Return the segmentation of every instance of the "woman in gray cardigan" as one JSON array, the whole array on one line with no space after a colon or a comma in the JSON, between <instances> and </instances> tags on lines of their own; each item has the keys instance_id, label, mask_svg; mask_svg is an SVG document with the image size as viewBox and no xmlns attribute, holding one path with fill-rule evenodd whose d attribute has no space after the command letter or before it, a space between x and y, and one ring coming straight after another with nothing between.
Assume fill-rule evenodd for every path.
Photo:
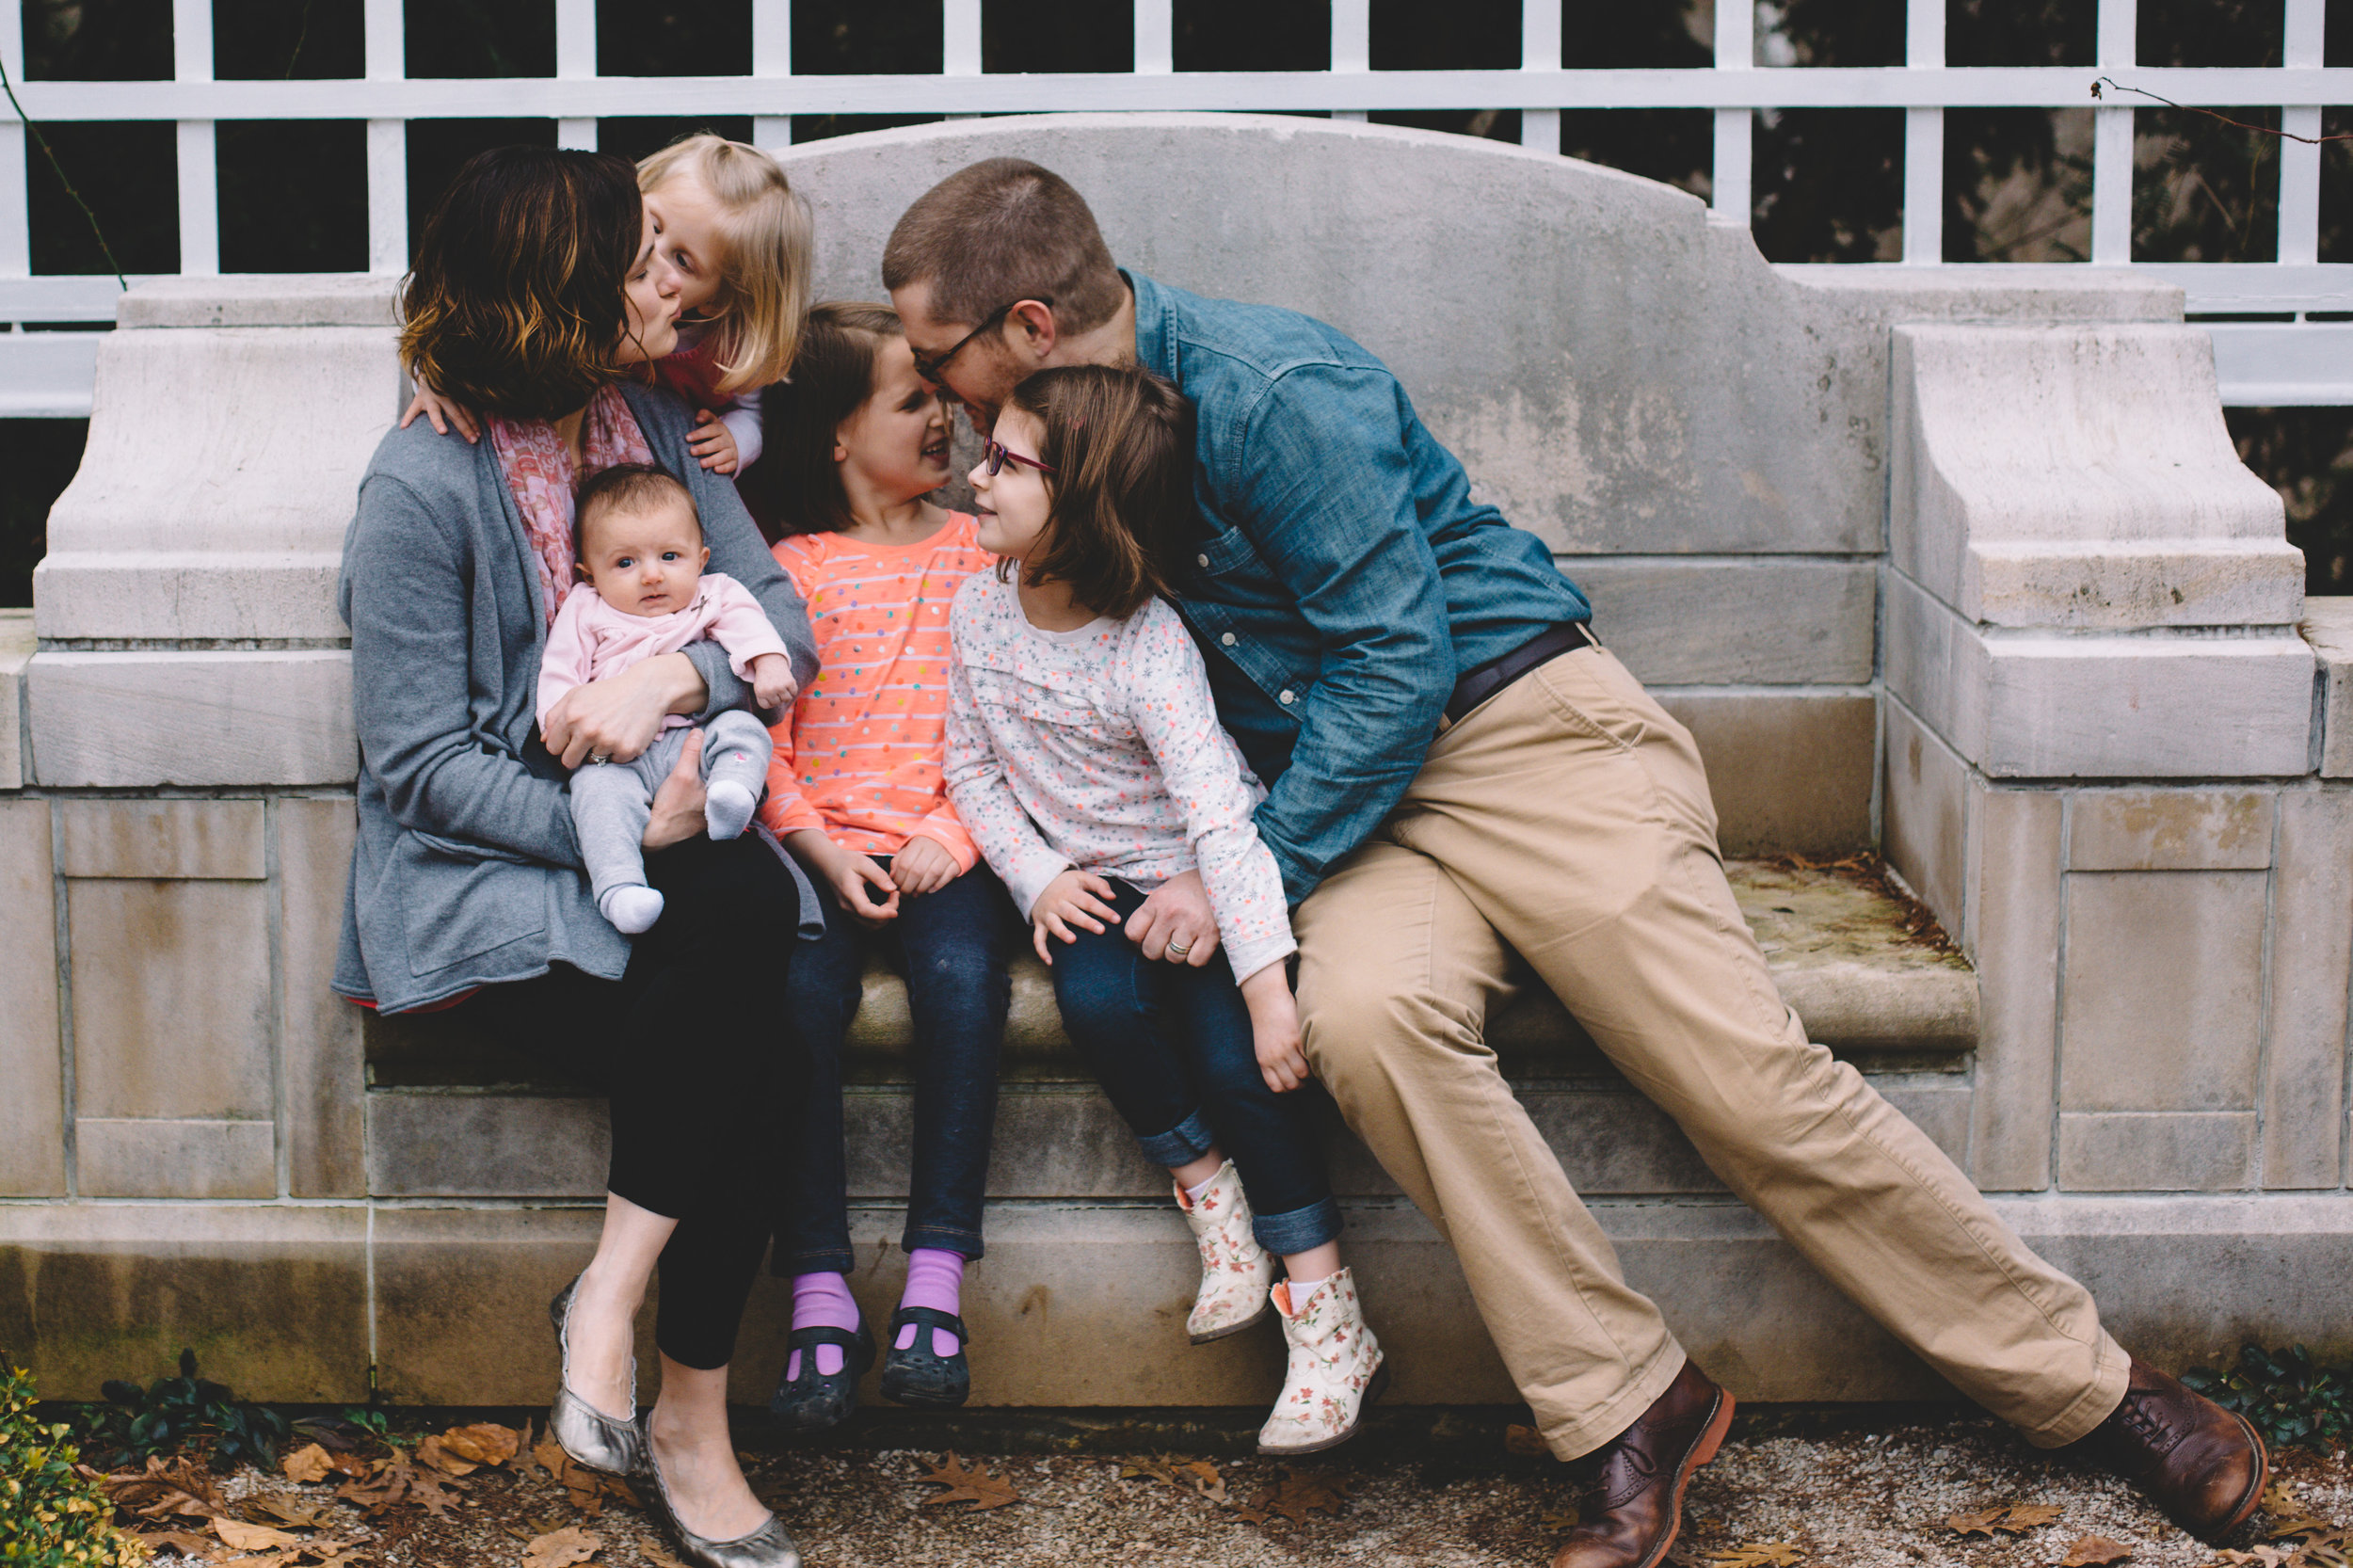
<instances>
[{"instance_id":1,"label":"woman in gray cardigan","mask_svg":"<svg viewBox=\"0 0 2353 1568\"><path fill-rule=\"evenodd\" d=\"M679 286L624 160L590 153L509 147L470 161L426 222L403 298L403 354L423 381L487 416L485 440L465 441L418 423L387 435L363 479L341 577L364 768L337 988L386 1013L460 1006L497 1036L603 1080L612 1102L613 1149L604 1227L594 1261L552 1306L563 1374L551 1427L578 1462L635 1475L687 1560L718 1568L787 1568L799 1554L744 1482L727 1434L726 1369L771 1218L754 1154L771 1144L784 1079L781 978L797 933L817 912L808 882L760 838L706 838L696 743L659 789L645 838L648 880L667 900L664 918L632 944L601 918L590 898L566 794L569 768L642 753L670 713L703 717L750 701L717 643L702 642L574 691L534 730L539 661L569 558L571 481L584 471L631 457L661 463L691 488L715 569L748 586L783 637L804 686L817 667L805 609L733 493L687 453L688 410L641 372L675 344ZM642 1421L635 1418L632 1320L658 1272L662 1393Z\"/></svg>"}]
</instances>

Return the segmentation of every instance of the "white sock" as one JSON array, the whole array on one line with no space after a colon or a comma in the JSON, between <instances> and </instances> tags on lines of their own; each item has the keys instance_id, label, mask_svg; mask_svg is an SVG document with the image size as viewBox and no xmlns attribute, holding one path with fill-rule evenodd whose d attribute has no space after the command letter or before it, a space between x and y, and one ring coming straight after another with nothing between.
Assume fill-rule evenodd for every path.
<instances>
[{"instance_id":1,"label":"white sock","mask_svg":"<svg viewBox=\"0 0 2353 1568\"><path fill-rule=\"evenodd\" d=\"M599 910L620 932L627 935L640 934L651 928L661 917L664 904L664 895L648 887L638 885L623 885L608 888L598 900Z\"/></svg>"},{"instance_id":2,"label":"white sock","mask_svg":"<svg viewBox=\"0 0 2353 1568\"><path fill-rule=\"evenodd\" d=\"M706 822L709 838L727 841L740 836L750 822L757 805L755 794L742 783L723 779L709 785L706 797Z\"/></svg>"},{"instance_id":3,"label":"white sock","mask_svg":"<svg viewBox=\"0 0 2353 1568\"><path fill-rule=\"evenodd\" d=\"M1333 1276L1327 1275L1312 1281L1294 1279L1289 1280L1289 1295L1295 1310L1300 1307Z\"/></svg>"},{"instance_id":4,"label":"white sock","mask_svg":"<svg viewBox=\"0 0 2353 1568\"><path fill-rule=\"evenodd\" d=\"M1216 1174L1213 1175L1197 1185L1184 1189L1189 1202L1198 1203L1217 1179Z\"/></svg>"}]
</instances>

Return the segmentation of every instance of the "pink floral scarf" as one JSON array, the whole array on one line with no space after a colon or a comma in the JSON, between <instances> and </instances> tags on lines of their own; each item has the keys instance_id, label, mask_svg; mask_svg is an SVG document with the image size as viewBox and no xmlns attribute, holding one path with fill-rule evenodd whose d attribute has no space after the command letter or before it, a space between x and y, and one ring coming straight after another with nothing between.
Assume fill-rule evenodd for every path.
<instances>
[{"instance_id":1,"label":"pink floral scarf","mask_svg":"<svg viewBox=\"0 0 2353 1568\"><path fill-rule=\"evenodd\" d=\"M488 422L493 446L520 512L538 568L544 612L551 628L573 580L574 544L573 496L581 479L623 462L651 463L653 457L644 436L617 386L606 386L592 398L584 417L583 467L575 473L569 451L550 421L516 421L492 415Z\"/></svg>"}]
</instances>

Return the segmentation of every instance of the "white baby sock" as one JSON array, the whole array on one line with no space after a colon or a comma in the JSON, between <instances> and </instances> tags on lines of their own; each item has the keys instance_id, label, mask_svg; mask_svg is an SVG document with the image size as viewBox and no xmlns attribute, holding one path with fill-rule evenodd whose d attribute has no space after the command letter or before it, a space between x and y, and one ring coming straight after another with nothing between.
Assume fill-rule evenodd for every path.
<instances>
[{"instance_id":1,"label":"white baby sock","mask_svg":"<svg viewBox=\"0 0 2353 1568\"><path fill-rule=\"evenodd\" d=\"M722 780L711 784L707 790L705 813L708 834L711 839L725 840L740 836L750 822L758 801L750 790L739 782Z\"/></svg>"},{"instance_id":2,"label":"white baby sock","mask_svg":"<svg viewBox=\"0 0 2353 1568\"><path fill-rule=\"evenodd\" d=\"M652 927L661 917L664 904L664 894L643 885L622 885L608 888L598 900L599 910L620 932L627 935L642 934Z\"/></svg>"}]
</instances>

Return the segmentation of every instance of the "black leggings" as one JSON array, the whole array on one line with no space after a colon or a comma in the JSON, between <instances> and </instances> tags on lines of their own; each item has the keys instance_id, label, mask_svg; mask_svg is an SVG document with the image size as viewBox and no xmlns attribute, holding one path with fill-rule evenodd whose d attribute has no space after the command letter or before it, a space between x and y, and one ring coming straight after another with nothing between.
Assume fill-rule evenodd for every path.
<instances>
[{"instance_id":1,"label":"black leggings","mask_svg":"<svg viewBox=\"0 0 2353 1568\"><path fill-rule=\"evenodd\" d=\"M768 1236L775 1138L803 1075L777 1004L796 934L799 892L791 875L757 835L722 842L697 837L647 857L648 880L667 901L661 921L638 938L624 980L608 983L560 964L532 980L483 987L464 1008L500 1038L551 1064L596 1081L610 1096L613 1144L608 1191L679 1224L660 1256L656 1342L663 1354L690 1368L712 1369L727 1365Z\"/></svg>"}]
</instances>

